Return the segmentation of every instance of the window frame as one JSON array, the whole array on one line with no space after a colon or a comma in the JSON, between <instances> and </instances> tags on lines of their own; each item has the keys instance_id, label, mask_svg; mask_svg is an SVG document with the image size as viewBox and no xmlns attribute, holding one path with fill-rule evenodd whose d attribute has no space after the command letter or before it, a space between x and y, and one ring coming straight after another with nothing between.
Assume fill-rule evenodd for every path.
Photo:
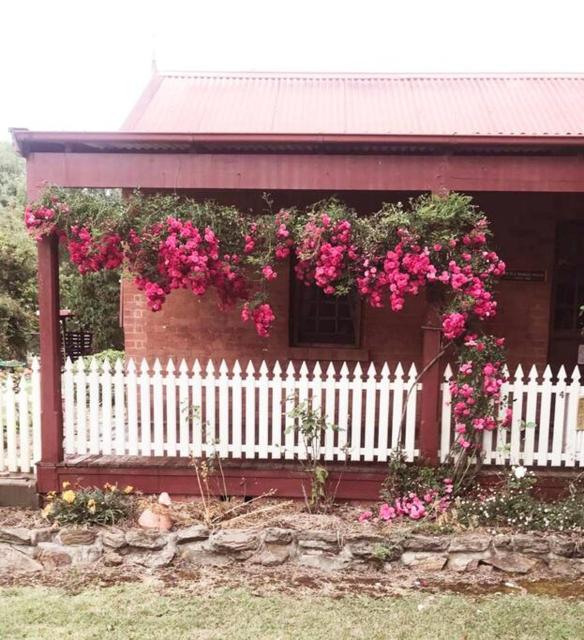
<instances>
[{"instance_id":1,"label":"window frame","mask_svg":"<svg viewBox=\"0 0 584 640\"><path fill-rule=\"evenodd\" d=\"M291 260L290 277L291 281L290 292L289 319L289 343L291 347L319 348L336 349L334 348L351 349L359 349L361 346L361 326L362 302L356 292L348 295L353 297L353 303L351 306L354 315L353 318L354 340L350 342L301 341L300 332L301 326L300 319L301 305L302 303L301 292L307 288L305 284L297 279L294 272L294 264ZM317 285L309 285L315 287Z\"/></svg>"}]
</instances>

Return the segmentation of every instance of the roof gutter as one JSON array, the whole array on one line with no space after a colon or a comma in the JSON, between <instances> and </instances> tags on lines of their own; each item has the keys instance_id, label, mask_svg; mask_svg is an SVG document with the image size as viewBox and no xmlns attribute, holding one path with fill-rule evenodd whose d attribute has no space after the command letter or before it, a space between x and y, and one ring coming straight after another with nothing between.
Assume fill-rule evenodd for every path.
<instances>
[{"instance_id":1,"label":"roof gutter","mask_svg":"<svg viewBox=\"0 0 584 640\"><path fill-rule=\"evenodd\" d=\"M106 148L126 144L178 145L203 143L230 144L325 144L401 145L486 146L500 145L517 146L584 146L584 135L529 135L525 134L463 135L360 134L286 134L262 133L161 133L124 131L120 132L77 132L31 131L27 129L12 128L10 131L15 145L24 157L37 148L48 145L61 145L65 151L75 145L93 146Z\"/></svg>"}]
</instances>

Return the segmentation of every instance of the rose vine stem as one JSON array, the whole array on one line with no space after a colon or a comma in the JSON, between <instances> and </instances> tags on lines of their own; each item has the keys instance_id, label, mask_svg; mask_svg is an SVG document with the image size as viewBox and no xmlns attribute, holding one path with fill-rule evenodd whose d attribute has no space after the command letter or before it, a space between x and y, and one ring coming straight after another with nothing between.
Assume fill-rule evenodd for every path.
<instances>
[{"instance_id":1,"label":"rose vine stem","mask_svg":"<svg viewBox=\"0 0 584 640\"><path fill-rule=\"evenodd\" d=\"M425 374L446 352L452 344L451 341L446 344L436 356L425 365L412 384L407 392L405 404L400 421L397 438L398 446L401 446L401 442L403 427L407 413L409 399L412 392L417 389L417 386L419 382Z\"/></svg>"}]
</instances>

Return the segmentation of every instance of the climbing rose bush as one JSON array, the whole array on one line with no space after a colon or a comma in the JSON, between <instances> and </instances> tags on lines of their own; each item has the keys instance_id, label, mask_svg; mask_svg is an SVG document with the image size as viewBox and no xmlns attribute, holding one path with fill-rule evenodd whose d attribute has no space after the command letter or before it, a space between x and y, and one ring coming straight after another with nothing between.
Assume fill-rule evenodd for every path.
<instances>
[{"instance_id":1,"label":"climbing rose bush","mask_svg":"<svg viewBox=\"0 0 584 640\"><path fill-rule=\"evenodd\" d=\"M494 284L505 271L505 264L489 245L490 233L486 216L473 206L468 195L424 196L407 204L386 205L378 212L360 216L337 200L322 201L303 211L287 210L253 216L243 214L236 209L169 196L143 196L138 193L123 201L112 202L106 194L52 190L25 210L25 223L34 238L56 232L82 274L123 266L146 297L150 310L159 312L173 289L185 289L200 297L213 289L222 310L240 306L241 320L252 323L260 337L268 337L276 317L269 303L270 290L285 266L281 263L293 256L295 277L307 286L318 286L326 295L342 295L356 290L372 308L388 306L395 312L403 310L408 298L426 291L437 310L445 348L453 348L457 360L450 388L453 412L456 420L457 446L468 455L480 454L481 433L510 423L511 415L503 409L502 386L505 380L503 339L483 333L480 323L497 315ZM419 513L425 500L406 496L392 510Z\"/></svg>"}]
</instances>

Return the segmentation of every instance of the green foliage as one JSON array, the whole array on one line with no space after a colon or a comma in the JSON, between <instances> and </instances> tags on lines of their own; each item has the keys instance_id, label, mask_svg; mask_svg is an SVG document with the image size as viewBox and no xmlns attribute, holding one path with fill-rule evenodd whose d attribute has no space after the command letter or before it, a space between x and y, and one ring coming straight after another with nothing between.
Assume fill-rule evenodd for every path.
<instances>
[{"instance_id":1,"label":"green foliage","mask_svg":"<svg viewBox=\"0 0 584 640\"><path fill-rule=\"evenodd\" d=\"M125 353L123 350L113 349L107 349L93 354L92 358L94 358L99 366L107 359L111 365L119 359L123 362L125 358ZM86 361L89 362L89 360Z\"/></svg>"},{"instance_id":2,"label":"green foliage","mask_svg":"<svg viewBox=\"0 0 584 640\"><path fill-rule=\"evenodd\" d=\"M302 445L306 453L307 461L299 460L310 479L310 489L308 494L305 490L305 500L307 507L310 512L328 509L335 496L327 495L327 483L329 472L325 465L320 463L320 457L322 440L327 430L338 430L337 426L328 422L326 416L319 410L312 409L308 401L304 401L295 405L288 415L295 421L288 429L288 431L298 431Z\"/></svg>"},{"instance_id":3,"label":"green foliage","mask_svg":"<svg viewBox=\"0 0 584 640\"><path fill-rule=\"evenodd\" d=\"M31 239L24 226L23 215L25 200L25 169L24 162L7 143L0 143L0 359L14 359L24 360L29 352L37 350L37 274L35 241ZM91 330L94 335L93 347L98 350L123 347L123 334L119 326L120 272L106 272L81 276L68 260L62 260L60 281L61 307L71 309L75 315L75 320L68 323L68 327ZM83 191L70 191L77 194L76 202L83 215L95 218L97 224L110 224L118 211L121 216L122 209L119 192L103 192L89 196Z\"/></svg>"},{"instance_id":4,"label":"green foliage","mask_svg":"<svg viewBox=\"0 0 584 640\"><path fill-rule=\"evenodd\" d=\"M69 487L69 483L64 483L62 492L58 494L52 493L48 495L48 502L43 511L43 515L51 522L56 522L61 525L72 524L89 524L112 525L129 517L133 513L134 502L132 495L133 488L128 486L122 492L114 485L105 484L103 489L94 487L74 489Z\"/></svg>"},{"instance_id":5,"label":"green foliage","mask_svg":"<svg viewBox=\"0 0 584 640\"><path fill-rule=\"evenodd\" d=\"M87 330L93 333L93 349L97 351L124 349L123 332L119 322L120 308L120 270L104 271L80 275L76 267L67 260L62 260L60 276L61 298L61 307L72 310L76 316L72 319L67 321L67 329Z\"/></svg>"},{"instance_id":6,"label":"green foliage","mask_svg":"<svg viewBox=\"0 0 584 640\"><path fill-rule=\"evenodd\" d=\"M34 339L34 334L37 330L36 309L36 279L35 250L34 242L29 237L22 222L22 210L24 203L24 164L7 143L0 143L0 359L24 359Z\"/></svg>"},{"instance_id":7,"label":"green foliage","mask_svg":"<svg viewBox=\"0 0 584 640\"><path fill-rule=\"evenodd\" d=\"M539 500L531 493L536 480L533 472L527 472L524 467L514 467L504 477L501 486L490 492L475 498L459 499L455 505L455 518L458 523L467 527L505 527L523 531L533 530L550 531L584 531L584 490L580 483L576 482L571 485L568 497L550 503Z\"/></svg>"},{"instance_id":8,"label":"green foliage","mask_svg":"<svg viewBox=\"0 0 584 640\"><path fill-rule=\"evenodd\" d=\"M444 479L450 477L450 469L442 466L436 467L428 467L415 463L407 463L404 450L397 448L390 453L388 468L388 474L383 483L380 496L383 501L391 503L395 498L411 494L422 495L430 490L441 492L444 486Z\"/></svg>"}]
</instances>

